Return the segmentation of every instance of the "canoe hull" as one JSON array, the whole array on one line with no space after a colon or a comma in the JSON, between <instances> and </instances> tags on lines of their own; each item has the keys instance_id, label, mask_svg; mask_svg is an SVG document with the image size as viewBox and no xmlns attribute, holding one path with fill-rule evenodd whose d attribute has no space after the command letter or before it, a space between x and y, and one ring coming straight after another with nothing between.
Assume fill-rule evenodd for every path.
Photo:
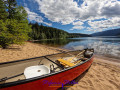
<instances>
[{"instance_id":1,"label":"canoe hull","mask_svg":"<svg viewBox=\"0 0 120 90\"><path fill-rule=\"evenodd\" d=\"M39 89L44 90L55 90L59 88L59 87L63 87L63 85L65 85L68 81L72 81L73 80L87 70L91 65L93 61L93 56L91 59L84 63L80 65L65 71L52 75L46 77L31 81L20 84L16 84L16 85L3 88L0 89L3 90L41 90Z\"/></svg>"}]
</instances>

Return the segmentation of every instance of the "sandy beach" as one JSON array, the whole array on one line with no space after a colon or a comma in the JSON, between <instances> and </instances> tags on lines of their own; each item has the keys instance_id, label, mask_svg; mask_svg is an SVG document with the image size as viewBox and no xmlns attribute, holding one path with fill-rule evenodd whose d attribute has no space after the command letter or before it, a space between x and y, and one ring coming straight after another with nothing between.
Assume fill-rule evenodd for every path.
<instances>
[{"instance_id":1,"label":"sandy beach","mask_svg":"<svg viewBox=\"0 0 120 90\"><path fill-rule=\"evenodd\" d=\"M67 90L120 90L120 67L118 66L117 66L107 63L96 60L97 59L96 57L91 67L88 72L87 72L76 79L75 78L76 83L78 80L78 84L74 84L73 87L68 88Z\"/></svg>"},{"instance_id":2,"label":"sandy beach","mask_svg":"<svg viewBox=\"0 0 120 90\"><path fill-rule=\"evenodd\" d=\"M68 88L66 88L64 89L71 90L120 90L120 61L118 60L113 60L106 57L105 58L101 56L95 56L94 61L88 72L86 72L76 79L75 80L79 83L74 85ZM35 57L51 54L57 53L61 52L55 49L55 48L43 45L31 43L30 42L26 42L25 44L20 46L18 45L14 45L10 47L8 48L10 49L1 49L0 47L0 62L5 62L10 61L23 59Z\"/></svg>"},{"instance_id":3,"label":"sandy beach","mask_svg":"<svg viewBox=\"0 0 120 90\"><path fill-rule=\"evenodd\" d=\"M24 42L26 43L20 46L21 45L13 45L11 46L7 49L0 49L0 62L4 62L17 60L30 58L42 56L52 54L59 53L59 51L55 50L54 49L54 48L43 45L37 44L36 43Z\"/></svg>"}]
</instances>

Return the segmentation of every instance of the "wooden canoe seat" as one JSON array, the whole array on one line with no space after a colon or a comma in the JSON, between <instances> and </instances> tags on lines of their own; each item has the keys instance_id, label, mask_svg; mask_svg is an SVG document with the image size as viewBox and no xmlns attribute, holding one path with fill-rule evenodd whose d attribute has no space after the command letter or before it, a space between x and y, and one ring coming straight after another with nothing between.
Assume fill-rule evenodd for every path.
<instances>
[{"instance_id":1,"label":"wooden canoe seat","mask_svg":"<svg viewBox=\"0 0 120 90\"><path fill-rule=\"evenodd\" d=\"M64 65L70 66L70 67L75 65L75 64L70 62L66 60L60 59L57 60L62 63Z\"/></svg>"},{"instance_id":2,"label":"wooden canoe seat","mask_svg":"<svg viewBox=\"0 0 120 90\"><path fill-rule=\"evenodd\" d=\"M62 59L58 59L58 60L62 65L71 67L75 65L80 62L81 60L78 62L76 62L76 64L70 62L80 55L86 51L84 49L83 51L79 53L74 57L71 58L67 60Z\"/></svg>"}]
</instances>

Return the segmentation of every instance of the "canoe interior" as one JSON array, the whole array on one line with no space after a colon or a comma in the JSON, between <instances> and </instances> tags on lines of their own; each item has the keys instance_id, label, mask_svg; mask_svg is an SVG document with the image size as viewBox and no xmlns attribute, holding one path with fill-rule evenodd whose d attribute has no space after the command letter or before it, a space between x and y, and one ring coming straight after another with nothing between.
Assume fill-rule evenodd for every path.
<instances>
[{"instance_id":1,"label":"canoe interior","mask_svg":"<svg viewBox=\"0 0 120 90\"><path fill-rule=\"evenodd\" d=\"M50 69L50 65L52 65L53 63L54 67L55 68L56 68L55 72L62 70L63 69L57 66L57 65L43 57L38 57L36 58L35 58L27 60L20 61L11 63L3 64L0 65L0 79L7 77L9 77L22 73L24 73L25 68L30 67L28 66L33 66L42 64L46 66ZM82 50L80 51L79 49L78 51L74 51L63 53L52 55L45 56L48 58L55 62L56 62L56 60L61 58L64 59L68 59L75 56L79 53L83 51ZM22 80L26 79L24 75L25 74L21 75L11 79L9 79L5 81L0 82L0 84L9 83L7 82L12 82L20 80ZM83 53L80 53L82 54L77 57L78 60L82 58L80 57L84 57L86 60L90 58L91 57L87 58L85 57ZM85 60L83 60L78 63L79 64L85 62ZM89 50L89 51L94 52L93 50ZM68 67L63 67L66 68L70 68ZM52 72L50 73L55 73L53 72Z\"/></svg>"}]
</instances>

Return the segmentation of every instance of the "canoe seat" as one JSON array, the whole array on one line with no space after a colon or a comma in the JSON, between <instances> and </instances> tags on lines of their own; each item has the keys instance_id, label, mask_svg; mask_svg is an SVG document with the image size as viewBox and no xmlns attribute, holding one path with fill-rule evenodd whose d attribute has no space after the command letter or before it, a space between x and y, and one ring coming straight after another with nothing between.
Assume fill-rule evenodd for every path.
<instances>
[{"instance_id":1,"label":"canoe seat","mask_svg":"<svg viewBox=\"0 0 120 90\"><path fill-rule=\"evenodd\" d=\"M74 57L71 58L67 60L62 59L58 59L59 63L60 61L62 65L71 67L79 63L81 60L75 64L70 62L75 59L80 55L86 51L84 49L83 51L79 53Z\"/></svg>"},{"instance_id":2,"label":"canoe seat","mask_svg":"<svg viewBox=\"0 0 120 90\"><path fill-rule=\"evenodd\" d=\"M70 66L70 67L75 65L75 64L70 62L66 60L60 59L57 60L62 63L64 65Z\"/></svg>"}]
</instances>

